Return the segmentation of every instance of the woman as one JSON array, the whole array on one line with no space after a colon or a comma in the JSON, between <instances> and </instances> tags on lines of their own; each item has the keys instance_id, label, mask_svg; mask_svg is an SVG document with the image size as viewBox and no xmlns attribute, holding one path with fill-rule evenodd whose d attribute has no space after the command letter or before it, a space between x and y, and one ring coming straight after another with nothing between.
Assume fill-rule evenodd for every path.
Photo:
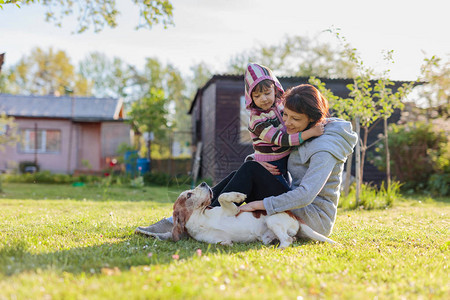
<instances>
[{"instance_id":1,"label":"woman","mask_svg":"<svg viewBox=\"0 0 450 300\"><path fill-rule=\"evenodd\" d=\"M293 149L288 160L288 169L292 177L292 185L290 190L278 181L274 175L279 174L275 166L266 163L246 162L236 171L232 173L213 188L214 196L212 206L218 205L217 197L222 193L232 191L240 192L247 195L246 204L239 207L241 211L267 210L268 215L289 210L301 218L314 230L326 236L331 234L336 217L344 164L349 154L351 154L357 141L357 134L352 131L351 123L338 119L331 118L325 128L323 135L308 141ZM287 133L291 134L303 131L324 120L328 114L328 102L314 86L308 84L304 84L295 87L286 92L284 96L285 107L283 117ZM166 218L148 227L137 227L136 232L152 236L162 232L167 232L171 230L171 224Z\"/></svg>"}]
</instances>

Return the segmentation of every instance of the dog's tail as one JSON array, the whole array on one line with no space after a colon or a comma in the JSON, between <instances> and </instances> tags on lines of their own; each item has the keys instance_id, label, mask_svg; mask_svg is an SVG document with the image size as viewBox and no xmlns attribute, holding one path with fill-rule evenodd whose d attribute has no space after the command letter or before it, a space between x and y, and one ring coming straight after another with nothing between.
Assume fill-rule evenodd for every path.
<instances>
[{"instance_id":1,"label":"dog's tail","mask_svg":"<svg viewBox=\"0 0 450 300\"><path fill-rule=\"evenodd\" d=\"M300 224L301 228L301 233L305 236L311 239L322 242L327 242L332 244L336 244L336 242L315 231L310 227L304 223L302 223Z\"/></svg>"}]
</instances>

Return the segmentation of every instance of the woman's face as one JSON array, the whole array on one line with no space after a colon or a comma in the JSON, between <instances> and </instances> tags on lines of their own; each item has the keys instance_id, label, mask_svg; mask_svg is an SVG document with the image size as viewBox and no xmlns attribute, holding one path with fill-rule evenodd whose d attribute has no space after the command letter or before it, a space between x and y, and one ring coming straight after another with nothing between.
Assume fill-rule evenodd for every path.
<instances>
[{"instance_id":1,"label":"woman's face","mask_svg":"<svg viewBox=\"0 0 450 300\"><path fill-rule=\"evenodd\" d=\"M285 124L287 131L288 134L294 134L305 130L312 121L306 114L296 112L285 107L284 109L283 120Z\"/></svg>"}]
</instances>

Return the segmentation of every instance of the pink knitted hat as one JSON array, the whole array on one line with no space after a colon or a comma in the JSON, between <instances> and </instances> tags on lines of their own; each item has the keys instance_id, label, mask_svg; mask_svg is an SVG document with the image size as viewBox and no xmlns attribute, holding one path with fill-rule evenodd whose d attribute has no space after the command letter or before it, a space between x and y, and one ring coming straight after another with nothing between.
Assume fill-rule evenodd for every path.
<instances>
[{"instance_id":1,"label":"pink knitted hat","mask_svg":"<svg viewBox=\"0 0 450 300\"><path fill-rule=\"evenodd\" d=\"M246 108L249 108L252 102L251 93L254 87L259 83L264 80L268 79L274 82L276 88L279 92L284 93L284 89L283 88L276 77L269 68L255 63L249 63L244 74L245 90Z\"/></svg>"}]
</instances>

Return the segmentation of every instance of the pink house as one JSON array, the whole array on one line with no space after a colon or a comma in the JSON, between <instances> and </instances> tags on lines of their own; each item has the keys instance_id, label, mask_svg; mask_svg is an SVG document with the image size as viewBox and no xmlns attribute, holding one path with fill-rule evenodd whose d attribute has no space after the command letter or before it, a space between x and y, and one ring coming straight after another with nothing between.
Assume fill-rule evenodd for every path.
<instances>
[{"instance_id":1,"label":"pink house","mask_svg":"<svg viewBox=\"0 0 450 300\"><path fill-rule=\"evenodd\" d=\"M118 146L123 143L131 144L131 134L130 125L124 122L123 115L123 99L43 96L29 96L0 94L0 113L4 112L9 116L14 117L20 134L20 141L14 146L6 146L6 151L0 152L0 172L16 169L19 163L26 161L37 162L41 170L48 170L52 172L72 174L76 172L99 172L107 167L109 163L117 154Z\"/></svg>"}]
</instances>

